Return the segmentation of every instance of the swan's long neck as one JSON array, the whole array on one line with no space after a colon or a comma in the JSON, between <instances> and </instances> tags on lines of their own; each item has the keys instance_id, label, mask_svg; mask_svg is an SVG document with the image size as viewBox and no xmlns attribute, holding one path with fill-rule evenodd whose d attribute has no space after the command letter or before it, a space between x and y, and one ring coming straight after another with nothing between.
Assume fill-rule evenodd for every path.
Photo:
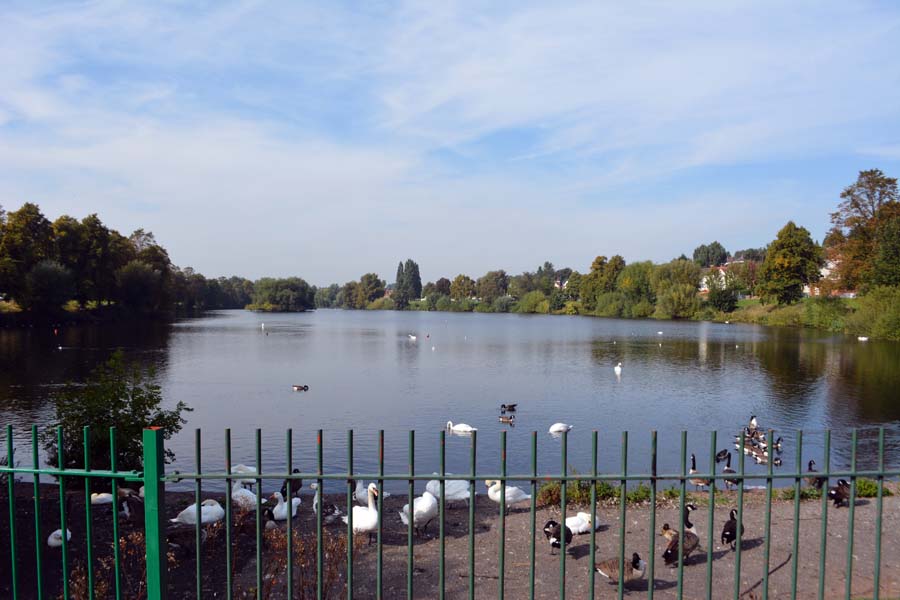
<instances>
[{"instance_id":1,"label":"swan's long neck","mask_svg":"<svg viewBox=\"0 0 900 600\"><path fill-rule=\"evenodd\" d=\"M371 511L376 511L375 500L375 495L373 490L368 490L368 509Z\"/></svg>"}]
</instances>

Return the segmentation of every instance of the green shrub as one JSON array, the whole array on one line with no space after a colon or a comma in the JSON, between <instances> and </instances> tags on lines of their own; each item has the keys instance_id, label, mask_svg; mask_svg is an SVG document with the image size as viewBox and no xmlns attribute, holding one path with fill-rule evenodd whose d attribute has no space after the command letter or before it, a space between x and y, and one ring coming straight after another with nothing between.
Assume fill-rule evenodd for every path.
<instances>
[{"instance_id":1,"label":"green shrub","mask_svg":"<svg viewBox=\"0 0 900 600\"><path fill-rule=\"evenodd\" d=\"M858 478L856 484L857 496L861 498L870 498L877 497L877 482L873 480L865 478ZM885 486L883 486L883 496L891 496L894 494Z\"/></svg>"},{"instance_id":2,"label":"green shrub","mask_svg":"<svg viewBox=\"0 0 900 600\"><path fill-rule=\"evenodd\" d=\"M392 310L395 308L395 304L392 298L388 297L381 297L369 303L366 307L367 310Z\"/></svg>"},{"instance_id":3,"label":"green shrub","mask_svg":"<svg viewBox=\"0 0 900 600\"><path fill-rule=\"evenodd\" d=\"M647 484L639 483L639 485L631 490L627 491L626 496L627 502L632 504L649 502L651 497L651 487Z\"/></svg>"},{"instance_id":4,"label":"green shrub","mask_svg":"<svg viewBox=\"0 0 900 600\"><path fill-rule=\"evenodd\" d=\"M564 314L569 315L577 315L581 314L581 303L578 301L570 301L566 302L563 310Z\"/></svg>"},{"instance_id":5,"label":"green shrub","mask_svg":"<svg viewBox=\"0 0 900 600\"><path fill-rule=\"evenodd\" d=\"M634 318L646 318L651 316L655 309L654 305L645 299L635 304L631 307L631 316Z\"/></svg>"},{"instance_id":6,"label":"green shrub","mask_svg":"<svg viewBox=\"0 0 900 600\"><path fill-rule=\"evenodd\" d=\"M855 335L862 335L891 340L900 340L900 287L890 287L882 286L871 289L868 294L859 298L857 303L858 309L846 319L847 331Z\"/></svg>"},{"instance_id":7,"label":"green shrub","mask_svg":"<svg viewBox=\"0 0 900 600\"><path fill-rule=\"evenodd\" d=\"M810 298L804 302L804 325L827 330L831 332L840 332L844 330L845 320L850 311L845 301L839 298L820 297L822 298Z\"/></svg>"},{"instance_id":8,"label":"green shrub","mask_svg":"<svg viewBox=\"0 0 900 600\"><path fill-rule=\"evenodd\" d=\"M490 303L486 302L478 302L474 308L474 312L483 313L490 313L494 312Z\"/></svg>"},{"instance_id":9,"label":"green shrub","mask_svg":"<svg viewBox=\"0 0 900 600\"><path fill-rule=\"evenodd\" d=\"M510 296L502 296L495 299L492 305L493 312L500 313L507 313L513 310L515 306L515 300Z\"/></svg>"},{"instance_id":10,"label":"green shrub","mask_svg":"<svg viewBox=\"0 0 900 600\"><path fill-rule=\"evenodd\" d=\"M594 314L598 316L616 318L623 317L625 312L627 301L625 295L619 292L607 292L599 295L596 300L596 306Z\"/></svg>"},{"instance_id":11,"label":"green shrub","mask_svg":"<svg viewBox=\"0 0 900 600\"><path fill-rule=\"evenodd\" d=\"M809 500L821 498L823 491L814 487L802 487L800 491L800 500ZM782 500L794 500L795 496L794 492L794 488L790 487L782 489L778 495Z\"/></svg>"},{"instance_id":12,"label":"green shrub","mask_svg":"<svg viewBox=\"0 0 900 600\"><path fill-rule=\"evenodd\" d=\"M527 314L532 314L537 313L546 314L549 310L549 302L543 293L538 290L526 293L519 302L516 308L517 312Z\"/></svg>"}]
</instances>

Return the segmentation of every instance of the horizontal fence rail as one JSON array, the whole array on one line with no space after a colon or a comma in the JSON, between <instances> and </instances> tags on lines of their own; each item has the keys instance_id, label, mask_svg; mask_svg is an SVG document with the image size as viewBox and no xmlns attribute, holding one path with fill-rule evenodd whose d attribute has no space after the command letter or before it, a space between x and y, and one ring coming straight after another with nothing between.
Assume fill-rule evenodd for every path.
<instances>
[{"instance_id":1,"label":"horizontal fence rail","mask_svg":"<svg viewBox=\"0 0 900 600\"><path fill-rule=\"evenodd\" d=\"M674 589L676 597L740 598L749 591L742 583L743 526L735 527L733 588L728 591L714 585L715 511L721 500L727 499L736 512L738 524L744 523L746 480L765 480L762 541L763 569L755 593L765 599L770 596L773 491L777 481L790 481L793 498L789 565L791 598L834 596L835 589L825 589L829 520L829 485L839 479L848 479L846 548L843 597L850 598L853 590L856 503L860 478L874 479L876 487L873 543L872 598L881 595L882 526L885 479L900 477L900 470L885 468L885 429L878 429L877 469L857 470L857 430L852 430L849 469L831 469L831 432L826 430L820 468L814 476L825 480L821 495L818 549L800 547L801 498L812 474L804 470L803 431L793 437L794 470L783 473L773 470L775 430L761 435L768 448L764 474L745 472L745 461L755 433L745 429L735 437L737 463L730 472L716 471L720 450L716 432L709 433L708 473L688 468L688 433L679 434L680 472L657 473L658 435L651 431L647 473L632 472L629 462L629 433L623 432L619 441L621 461L619 472L598 472L598 431L591 432L591 470L585 474L570 473L567 432L559 435L560 472L538 474L538 433L530 433L530 471L523 473L508 473L506 430L499 433L499 472L477 472L478 431L469 433L469 472L450 475L446 469L446 430L434 438L440 449L436 474L416 473L416 432L407 433L407 473L385 473L385 431L377 433L377 472L361 473L354 469L354 431L347 431L346 472L325 472L323 431L316 432L316 469L305 472L293 466L293 431L286 430L284 469L263 470L261 430L255 430L253 466L233 465L231 430L225 430L225 471L205 472L201 461L201 430L196 429L193 472L166 472L164 433L155 427L143 431L143 471L117 470L117 429L109 429L109 469L91 468L91 428L83 428L84 466L67 469L62 430L56 430L56 467L42 466L37 427L31 429L29 466L16 458L11 425L6 427L6 464L0 464L0 477L5 478L8 509L9 564L0 566L11 598L52 597L58 587L61 597L129 597L136 588L150 600L164 599L175 582L170 576L172 547L188 548L194 559L192 592L197 598L212 595L205 573L213 556L225 566L224 596L232 599L240 587L262 598L279 584L277 597L355 597L355 544L374 543L374 579L365 595L422 597L417 589L416 542L420 525L414 518L417 482L436 481L440 491L437 510L437 598L484 595L476 573L476 486L481 481L497 481L500 491L497 501L497 597L515 596L506 589L510 577L527 578L529 599L536 598L539 495L542 484L559 484L559 523L567 522L571 489L584 499L580 486L589 486L589 557L584 595L599 597L597 562L598 486L617 483L618 535L611 581L618 599L631 592L631 553L641 545L645 568L642 589L651 600L662 581L657 575L659 482L675 482L675 516L676 554ZM385 482L405 482L409 514L405 535L405 581L385 580L384 518L397 518L385 512ZM467 556L457 564L465 565L465 592L456 580L448 592L446 486L451 481L467 483ZM511 575L507 560L507 492L514 492L511 482L527 482L519 493L531 493L525 522L527 546L513 551L528 558L528 566ZM647 484L649 541L626 543L629 491L636 484ZM173 524L167 519L166 484L190 483L198 517L191 524ZM70 507L76 485L83 489L83 563L77 590L73 591L69 530L76 517ZM303 480L316 482L318 501L313 532L302 533L291 516L294 493L302 488ZM31 502L17 502L17 478L33 480L34 548L18 543L25 533L17 529L17 516ZM120 525L123 518L143 528L142 562L136 574L126 568ZM112 540L95 540L94 490L110 489ZM333 514L324 515L332 499L325 495L325 482L336 482L345 488L343 534L325 533ZM263 499L263 482L282 482L288 518L270 535L271 505ZM58 543L47 538L50 528L41 515L50 501L42 491L41 477L54 478L58 487ZM685 592L685 555L694 550L705 559L704 589ZM798 590L800 553L818 551L817 589ZM707 500L706 533L692 540L685 509L692 499ZM371 526L367 510L354 511L357 480L374 483L377 522ZM567 573L574 568L566 534L558 531L559 598L566 598ZM237 540L251 538L254 546L253 577L239 577L234 549ZM223 505L204 506L203 480L226 484ZM344 535L344 572L334 573L334 541ZM210 547L211 527L223 520L224 552ZM251 507L234 505L245 483L256 487ZM272 552L283 552L283 571L266 571L276 561ZM59 583L48 580L48 566L59 564ZM139 506L143 515L120 512L120 495L126 507ZM689 496L688 487L699 483L707 490ZM733 495L723 496L719 484L737 489ZM111 556L97 556L111 542ZM140 496L130 487L125 484L141 484ZM204 523L205 508L210 508L209 523Z\"/></svg>"}]
</instances>

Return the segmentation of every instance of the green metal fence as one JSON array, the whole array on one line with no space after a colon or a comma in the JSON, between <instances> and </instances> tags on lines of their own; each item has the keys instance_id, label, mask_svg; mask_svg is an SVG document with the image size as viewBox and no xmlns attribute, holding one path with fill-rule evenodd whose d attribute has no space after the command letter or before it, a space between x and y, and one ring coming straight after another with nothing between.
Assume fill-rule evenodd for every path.
<instances>
[{"instance_id":1,"label":"green metal fence","mask_svg":"<svg viewBox=\"0 0 900 600\"><path fill-rule=\"evenodd\" d=\"M469 481L467 596L474 600L476 591L476 482L484 480L500 480L501 490L497 522L499 542L496 596L503 598L506 594L506 486L511 480L530 483L528 596L535 599L538 485L550 481L560 482L560 523L566 523L568 482L589 484L591 525L587 592L590 598L601 595L595 571L598 485L604 482L619 483L618 564L628 563L626 548L627 486L643 481L650 487L649 538L646 542L646 596L652 600L656 586L656 509L660 482L676 482L678 494L678 531L683 533L687 486L692 478L739 481L735 501L739 523L744 523L744 480L765 480L764 566L759 593L762 598L769 598L770 552L772 537L771 510L776 480L793 483L793 540L790 558L791 598L798 595L799 540L801 485L810 474L802 471L803 432L795 433L795 471L776 474L769 459L765 475L744 473L745 453L739 450L736 473L716 473L717 433L709 433L709 473L688 473L687 466L688 433L680 433L680 473L657 473L657 432L650 432L650 455L647 473L629 472L627 431L621 434L621 470L617 473L598 473L598 432L592 432L592 466L589 474L570 474L568 466L568 435L561 434L559 473L537 473L537 432L530 433L531 469L526 473L507 473L506 432L500 432L499 474L476 472L478 432L472 432L469 441L469 474L448 476L446 472L446 431L434 437L439 446L439 474L417 474L415 459L415 432L408 432L408 472L388 475L384 468L384 431L378 435L378 472L358 474L354 468L354 432L347 432L347 472L329 473L324 470L322 430L316 436L316 471L294 472L292 430L285 432L286 471L262 472L261 431L255 430L255 475L232 473L230 429L225 432L225 472L204 472L201 461L201 431L195 433L195 471L190 473L165 473L163 432L149 428L143 433L144 472L116 470L116 431L110 429L110 470L93 470L86 451L83 469L41 468L37 428L31 428L31 467L21 466L14 453L11 426L6 426L6 466L0 466L0 475L7 475L10 554L9 572L11 597L48 597L48 582L42 570L47 563L41 527L41 477L55 477L59 483L59 521L61 531L67 532L66 479L76 480L84 487L87 597L95 598L95 560L91 550L104 541L92 539L91 483L102 481L111 483L113 500L117 497L117 486L125 481L144 485L145 595L153 600L167 597L168 581L165 496L165 484L177 481L193 481L195 506L201 506L203 480L225 482L225 596L231 599L236 593L233 571L234 510L230 490L234 479L255 479L258 491L255 517L256 595L262 597L264 524L261 502L263 480L286 480L288 497L301 479L317 481L321 507L325 504L324 485L327 480L346 485L347 539L353 539L353 493L356 479L375 480L378 491L377 512L384 515L384 482L407 482L408 503L413 507L416 481L439 480L440 489L438 521L438 598L449 598L446 587L445 482L452 479ZM851 598L857 480L865 476L877 482L872 597L880 598L883 494L885 479L900 476L900 471L885 469L885 430L878 430L877 470L857 471L857 430L852 430L850 470L830 471L831 432L825 432L823 464L818 476L826 479L845 478L850 481L844 598ZM15 476L33 476L35 544L31 550L17 544ZM715 534L713 530L717 487L712 484L704 494L708 496L705 585L702 595L708 599L725 597L728 593L713 586ZM829 501L826 493L821 494L818 584L815 597L826 598L825 579ZM123 564L119 546L118 514L114 503L112 535L114 584L110 594L122 599ZM291 598L297 576L292 519L287 518L285 596ZM414 520L410 514L406 538L406 597L417 597L414 563ZM315 524L316 552L316 597L324 597L323 511L318 511ZM197 518L194 537L196 597L203 597L204 527ZM377 520L375 567L375 596L384 597L383 518ZM742 530L738 526L731 596L737 600L746 590L741 589ZM347 543L343 582L348 600L354 597L354 543ZM63 535L60 556L62 597L71 598L67 535ZM559 553L559 598L566 597L567 551L564 535ZM676 589L677 597L684 597L684 544L679 544ZM22 587L22 563L34 565L34 589ZM614 592L620 600L629 589L622 568ZM64 465L62 431L58 435L58 465ZM83 443L87 446L91 431L85 426ZM743 449L745 440L743 432L738 443ZM33 552L33 562L22 554Z\"/></svg>"}]
</instances>

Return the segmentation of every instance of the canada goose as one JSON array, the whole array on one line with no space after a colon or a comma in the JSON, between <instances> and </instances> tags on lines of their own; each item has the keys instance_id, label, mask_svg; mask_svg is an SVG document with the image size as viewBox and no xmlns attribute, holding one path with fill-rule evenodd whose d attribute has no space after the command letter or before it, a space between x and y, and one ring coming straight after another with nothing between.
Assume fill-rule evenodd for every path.
<instances>
[{"instance_id":1,"label":"canada goose","mask_svg":"<svg viewBox=\"0 0 900 600\"><path fill-rule=\"evenodd\" d=\"M697 510L697 506L692 503L686 503L683 510L684 515L683 518L685 532L686 531L690 532L696 535L697 533L693 523L690 520L690 512Z\"/></svg>"},{"instance_id":2,"label":"canada goose","mask_svg":"<svg viewBox=\"0 0 900 600\"><path fill-rule=\"evenodd\" d=\"M715 457L715 460L717 464L725 460L730 455L730 451L727 449L723 449L718 452Z\"/></svg>"},{"instance_id":3,"label":"canada goose","mask_svg":"<svg viewBox=\"0 0 900 600\"><path fill-rule=\"evenodd\" d=\"M299 496L303 483L302 479L290 479L290 480L286 478L283 482L280 491L283 497L287 498L289 495L287 491L289 481L291 482L292 496ZM298 474L300 471L296 468L292 469L292 474Z\"/></svg>"},{"instance_id":4,"label":"canada goose","mask_svg":"<svg viewBox=\"0 0 900 600\"><path fill-rule=\"evenodd\" d=\"M737 510L733 508L730 512L730 519L724 524L721 536L721 543L724 545L730 545L731 549L735 550L737 535L737 527L738 523L737 518ZM740 531L742 537L744 533L744 527L741 522Z\"/></svg>"},{"instance_id":5,"label":"canada goose","mask_svg":"<svg viewBox=\"0 0 900 600\"><path fill-rule=\"evenodd\" d=\"M731 466L731 453L729 451L726 458L726 466L722 469L723 474L735 474L736 472ZM725 479L724 482L727 489L730 485L736 487L740 484L739 480L735 479Z\"/></svg>"},{"instance_id":6,"label":"canada goose","mask_svg":"<svg viewBox=\"0 0 900 600\"><path fill-rule=\"evenodd\" d=\"M507 424L514 425L515 421L515 415L506 416L502 415L497 418L499 418L499 422Z\"/></svg>"},{"instance_id":7,"label":"canada goose","mask_svg":"<svg viewBox=\"0 0 900 600\"><path fill-rule=\"evenodd\" d=\"M375 499L378 495L377 486L374 482L367 485L367 507L357 506L352 507L353 529L353 533L358 534L367 533L369 538L369 544L371 544L379 522L379 514L375 504ZM348 523L350 515L342 517L343 523Z\"/></svg>"},{"instance_id":8,"label":"canada goose","mask_svg":"<svg viewBox=\"0 0 900 600\"><path fill-rule=\"evenodd\" d=\"M144 509L144 499L135 495L126 496L122 501L122 510L119 514L129 521L136 524L143 525L145 516Z\"/></svg>"},{"instance_id":9,"label":"canada goose","mask_svg":"<svg viewBox=\"0 0 900 600\"><path fill-rule=\"evenodd\" d=\"M839 479L836 486L833 487L828 490L828 498L832 500L835 507L839 507L845 503L849 503L850 493L850 483L843 479Z\"/></svg>"},{"instance_id":10,"label":"canada goose","mask_svg":"<svg viewBox=\"0 0 900 600\"><path fill-rule=\"evenodd\" d=\"M708 487L711 485L711 481L709 479L701 478L691 478L689 481L697 488L704 487ZM689 475L695 475L700 472L696 469L696 459L695 454L691 453L691 467L689 471Z\"/></svg>"},{"instance_id":11,"label":"canada goose","mask_svg":"<svg viewBox=\"0 0 900 600\"><path fill-rule=\"evenodd\" d=\"M423 522L422 531L427 533L427 527L438 513L438 501L431 493L426 490L421 497L414 498L412 510L413 520L413 525L417 535L420 534L420 527ZM408 526L409 522L410 505L407 503L403 507L399 514L401 520L404 525Z\"/></svg>"},{"instance_id":12,"label":"canada goose","mask_svg":"<svg viewBox=\"0 0 900 600\"><path fill-rule=\"evenodd\" d=\"M779 457L775 457L773 460L773 465L777 467L783 466L782 465L782 459Z\"/></svg>"},{"instance_id":13,"label":"canada goose","mask_svg":"<svg viewBox=\"0 0 900 600\"><path fill-rule=\"evenodd\" d=\"M448 421L446 426L452 433L461 434L470 434L478 429L464 423L459 423L455 424L451 421Z\"/></svg>"},{"instance_id":14,"label":"canada goose","mask_svg":"<svg viewBox=\"0 0 900 600\"><path fill-rule=\"evenodd\" d=\"M806 478L807 483L810 487L814 487L820 490L827 482L827 478L815 476L811 476ZM808 462L808 473L819 473L815 468L816 463L813 459Z\"/></svg>"},{"instance_id":15,"label":"canada goose","mask_svg":"<svg viewBox=\"0 0 900 600\"><path fill-rule=\"evenodd\" d=\"M665 523L660 534L668 540L669 542L662 556L666 565L674 566L678 564L679 544L679 534L666 523ZM699 545L699 540L698 536L688 531L684 532L683 558L686 560L689 556Z\"/></svg>"},{"instance_id":16,"label":"canada goose","mask_svg":"<svg viewBox=\"0 0 900 600\"><path fill-rule=\"evenodd\" d=\"M216 500L210 499L200 502L200 522L204 524L211 523L221 520L225 515L224 510ZM197 505L195 503L190 505L183 510L174 518L169 522L191 525L197 524Z\"/></svg>"},{"instance_id":17,"label":"canada goose","mask_svg":"<svg viewBox=\"0 0 900 600\"><path fill-rule=\"evenodd\" d=\"M293 384L292 387L293 391L298 392L304 392L309 390L309 386L308 385L298 384Z\"/></svg>"},{"instance_id":18,"label":"canada goose","mask_svg":"<svg viewBox=\"0 0 900 600\"><path fill-rule=\"evenodd\" d=\"M622 579L625 584L642 579L646 569L646 562L642 560L637 553L633 553L632 558L630 562L626 562L622 571ZM616 584L619 579L619 561L616 557L595 564L595 570L600 574L608 579L611 584Z\"/></svg>"},{"instance_id":19,"label":"canada goose","mask_svg":"<svg viewBox=\"0 0 900 600\"><path fill-rule=\"evenodd\" d=\"M749 421L748 425L748 429L752 432L757 430L758 428L758 423L756 415L752 415Z\"/></svg>"},{"instance_id":20,"label":"canada goose","mask_svg":"<svg viewBox=\"0 0 900 600\"><path fill-rule=\"evenodd\" d=\"M266 507L263 512L265 522L265 526L264 526L266 530L273 530L278 529L278 525L275 519L273 511L271 507Z\"/></svg>"},{"instance_id":21,"label":"canada goose","mask_svg":"<svg viewBox=\"0 0 900 600\"><path fill-rule=\"evenodd\" d=\"M779 453L782 452L783 446L783 439L780 435L772 445L772 448Z\"/></svg>"},{"instance_id":22,"label":"canada goose","mask_svg":"<svg viewBox=\"0 0 900 600\"><path fill-rule=\"evenodd\" d=\"M517 403L512 403L514 404L501 404L500 408L501 412L515 412L517 409Z\"/></svg>"},{"instance_id":23,"label":"canada goose","mask_svg":"<svg viewBox=\"0 0 900 600\"><path fill-rule=\"evenodd\" d=\"M560 422L552 424L548 431L552 435L560 435L573 429L573 426Z\"/></svg>"},{"instance_id":24,"label":"canada goose","mask_svg":"<svg viewBox=\"0 0 900 600\"><path fill-rule=\"evenodd\" d=\"M563 527L558 522L551 520L544 525L543 531L551 547L551 555L554 555L554 549L561 548L563 533L562 534ZM566 526L564 528L565 544L568 547L572 539L572 531Z\"/></svg>"},{"instance_id":25,"label":"canada goose","mask_svg":"<svg viewBox=\"0 0 900 600\"><path fill-rule=\"evenodd\" d=\"M513 505L531 500L531 495L526 493L518 487L506 485L505 490L505 501L507 513ZM488 495L490 499L500 505L501 482L498 480L488 480L484 483L488 486Z\"/></svg>"}]
</instances>

